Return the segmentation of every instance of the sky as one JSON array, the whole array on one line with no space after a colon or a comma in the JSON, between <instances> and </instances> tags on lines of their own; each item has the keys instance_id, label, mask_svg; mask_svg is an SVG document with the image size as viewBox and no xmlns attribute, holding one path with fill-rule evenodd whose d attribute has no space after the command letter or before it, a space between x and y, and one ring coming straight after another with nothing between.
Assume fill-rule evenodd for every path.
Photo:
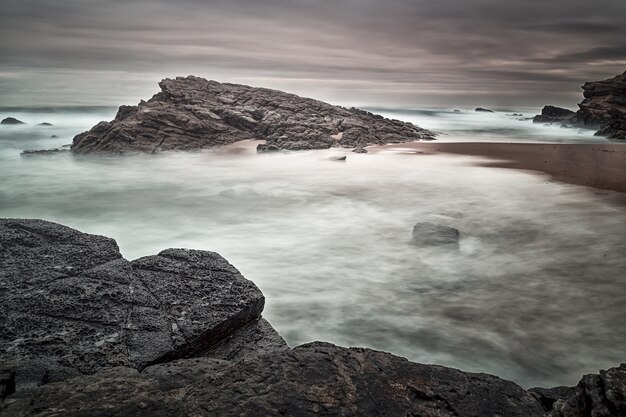
<instances>
[{"instance_id":1,"label":"sky","mask_svg":"<svg viewBox=\"0 0 626 417\"><path fill-rule=\"evenodd\" d=\"M210 79L274 88L344 105L374 105L390 107L516 107L552 104L575 108L581 97L582 82L608 78L626 71L626 0L261 0L0 0L0 106L61 105L89 104L102 105L133 104L158 92L157 82L163 78L193 74Z\"/></svg>"}]
</instances>

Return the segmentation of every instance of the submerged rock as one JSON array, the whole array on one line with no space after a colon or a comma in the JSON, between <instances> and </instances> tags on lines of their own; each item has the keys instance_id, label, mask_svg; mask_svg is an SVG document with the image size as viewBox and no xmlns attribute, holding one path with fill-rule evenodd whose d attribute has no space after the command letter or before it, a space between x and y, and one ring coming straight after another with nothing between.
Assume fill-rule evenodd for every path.
<instances>
[{"instance_id":1,"label":"submerged rock","mask_svg":"<svg viewBox=\"0 0 626 417\"><path fill-rule=\"evenodd\" d=\"M411 244L419 247L434 246L453 246L458 247L460 234L457 229L447 226L430 222L417 222L413 228Z\"/></svg>"},{"instance_id":2,"label":"submerged rock","mask_svg":"<svg viewBox=\"0 0 626 417\"><path fill-rule=\"evenodd\" d=\"M1 126L2 125L20 125L25 124L25 123L15 118L11 117L8 117L0 121Z\"/></svg>"},{"instance_id":3,"label":"submerged rock","mask_svg":"<svg viewBox=\"0 0 626 417\"><path fill-rule=\"evenodd\" d=\"M220 256L212 252L169 248L155 256L144 257L131 262L123 259L114 240L105 237L85 234L61 225L40 220L2 219L0 225L0 307L2 311L0 318L0 363L16 371L18 390L83 374L90 374L106 368L124 366L141 369L148 365L188 356L211 355L211 349L223 342L241 331L248 332L246 325L257 321L263 309L264 297L257 287ZM232 350L255 350L257 346L266 352L272 344L238 342ZM280 345L277 334L268 334L275 345ZM266 324L257 333L267 332L272 327Z\"/></svg>"},{"instance_id":4,"label":"submerged rock","mask_svg":"<svg viewBox=\"0 0 626 417\"><path fill-rule=\"evenodd\" d=\"M492 110L484 108L479 107L474 110L477 112L482 112L495 113Z\"/></svg>"},{"instance_id":5,"label":"submerged rock","mask_svg":"<svg viewBox=\"0 0 626 417\"><path fill-rule=\"evenodd\" d=\"M536 115L533 119L533 123L546 123L567 122L574 115L573 111L567 109L549 105L546 105L542 110L541 115Z\"/></svg>"},{"instance_id":6,"label":"submerged rock","mask_svg":"<svg viewBox=\"0 0 626 417\"><path fill-rule=\"evenodd\" d=\"M161 91L147 101L142 101L136 106L121 106L114 120L110 122L101 122L88 131L74 137L72 149L74 153L125 153L130 152L189 151L220 146L246 139L261 139L267 142L258 146L259 151L323 149L335 146L349 148L374 144L394 143L433 139L433 133L409 123L390 119L354 108L349 109L279 91L242 85L222 83L191 76L160 81Z\"/></svg>"},{"instance_id":7,"label":"submerged rock","mask_svg":"<svg viewBox=\"0 0 626 417\"><path fill-rule=\"evenodd\" d=\"M38 124L37 125L37 126L48 127L53 126L53 124L47 122L43 122Z\"/></svg>"},{"instance_id":8,"label":"submerged rock","mask_svg":"<svg viewBox=\"0 0 626 417\"><path fill-rule=\"evenodd\" d=\"M48 155L56 154L61 153L70 152L70 149L66 147L59 147L61 148L41 149L28 149L21 152L21 155L25 156Z\"/></svg>"}]
</instances>

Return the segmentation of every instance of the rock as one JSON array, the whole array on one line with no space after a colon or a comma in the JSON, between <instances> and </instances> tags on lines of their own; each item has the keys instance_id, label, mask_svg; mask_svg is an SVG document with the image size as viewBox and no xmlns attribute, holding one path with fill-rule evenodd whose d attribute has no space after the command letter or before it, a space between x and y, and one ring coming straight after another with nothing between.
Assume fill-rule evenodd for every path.
<instances>
[{"instance_id":1,"label":"rock","mask_svg":"<svg viewBox=\"0 0 626 417\"><path fill-rule=\"evenodd\" d=\"M621 366L603 371L596 375L585 375L575 388L565 389L561 388L550 390L539 390L539 394L545 398L550 396L552 405L546 409L546 417L592 416L597 417L626 416L626 364L621 364ZM538 395L538 389L533 389L533 395Z\"/></svg>"},{"instance_id":2,"label":"rock","mask_svg":"<svg viewBox=\"0 0 626 417\"><path fill-rule=\"evenodd\" d=\"M454 109L453 112L456 113L461 113L461 111L457 109Z\"/></svg>"},{"instance_id":3,"label":"rock","mask_svg":"<svg viewBox=\"0 0 626 417\"><path fill-rule=\"evenodd\" d=\"M574 112L570 110L549 105L546 105L542 110L541 115L536 115L533 119L533 123L552 123L559 122L557 123L567 122L574 114Z\"/></svg>"},{"instance_id":4,"label":"rock","mask_svg":"<svg viewBox=\"0 0 626 417\"><path fill-rule=\"evenodd\" d=\"M352 152L357 153L368 153L368 151L365 147L361 146L356 146L358 147L354 148Z\"/></svg>"},{"instance_id":5,"label":"rock","mask_svg":"<svg viewBox=\"0 0 626 417\"><path fill-rule=\"evenodd\" d=\"M582 86L583 90L584 100L578 105L579 109L572 118L572 121L580 125L600 130L595 134L614 139L626 139L626 71L625 73L604 81L588 82Z\"/></svg>"},{"instance_id":6,"label":"rock","mask_svg":"<svg viewBox=\"0 0 626 417\"><path fill-rule=\"evenodd\" d=\"M181 359L166 363L149 366L141 372L142 376L149 379L154 379L158 381L160 390L166 391L183 387L190 384L202 381L206 376L224 369L232 365L232 362L213 358L191 358L189 359Z\"/></svg>"},{"instance_id":7,"label":"rock","mask_svg":"<svg viewBox=\"0 0 626 417\"><path fill-rule=\"evenodd\" d=\"M458 230L449 226L428 222L417 222L413 228L411 244L419 247L432 246L454 246L458 247L460 234Z\"/></svg>"},{"instance_id":8,"label":"rock","mask_svg":"<svg viewBox=\"0 0 626 417\"><path fill-rule=\"evenodd\" d=\"M25 124L25 123L15 118L11 117L8 117L0 121L1 126L2 125L20 125Z\"/></svg>"},{"instance_id":9,"label":"rock","mask_svg":"<svg viewBox=\"0 0 626 417\"><path fill-rule=\"evenodd\" d=\"M37 125L37 126L48 127L53 126L53 124L47 122L43 122L38 124Z\"/></svg>"},{"instance_id":10,"label":"rock","mask_svg":"<svg viewBox=\"0 0 626 417\"><path fill-rule=\"evenodd\" d=\"M519 113L513 113L512 116L515 117L520 117L524 115L520 113Z\"/></svg>"},{"instance_id":11,"label":"rock","mask_svg":"<svg viewBox=\"0 0 626 417\"><path fill-rule=\"evenodd\" d=\"M15 372L10 369L0 369L0 403L4 401L4 399L15 392Z\"/></svg>"},{"instance_id":12,"label":"rock","mask_svg":"<svg viewBox=\"0 0 626 417\"><path fill-rule=\"evenodd\" d=\"M328 158L329 160L334 161L345 161L347 160L347 156L345 155L341 156L332 156Z\"/></svg>"},{"instance_id":13,"label":"rock","mask_svg":"<svg viewBox=\"0 0 626 417\"><path fill-rule=\"evenodd\" d=\"M484 112L493 113L493 111L485 108L484 108L479 107L474 110L477 112Z\"/></svg>"},{"instance_id":14,"label":"rock","mask_svg":"<svg viewBox=\"0 0 626 417\"><path fill-rule=\"evenodd\" d=\"M115 154L133 152L188 151L220 146L246 139L261 139L267 141L257 147L259 152L282 150L326 149L334 146L348 148L373 144L395 143L419 140L433 140L434 133L408 123L387 119L369 112L353 108L349 109L279 91L242 85L222 83L191 76L160 81L161 91L147 101L142 101L136 106L121 106L112 122L101 122L88 131L77 135L73 140L72 151L76 153L104 153Z\"/></svg>"},{"instance_id":15,"label":"rock","mask_svg":"<svg viewBox=\"0 0 626 417\"><path fill-rule=\"evenodd\" d=\"M58 138L58 136L56 135L51 135L50 138Z\"/></svg>"},{"instance_id":16,"label":"rock","mask_svg":"<svg viewBox=\"0 0 626 417\"><path fill-rule=\"evenodd\" d=\"M70 152L70 149L61 147L61 148L42 149L36 150L38 149L28 149L21 152L21 155L26 156L48 155L61 153Z\"/></svg>"},{"instance_id":17,"label":"rock","mask_svg":"<svg viewBox=\"0 0 626 417\"><path fill-rule=\"evenodd\" d=\"M114 240L105 237L85 234L61 225L40 220L2 219L0 223L0 312L0 363L16 371L17 390L28 389L43 383L62 380L81 374L91 374L105 368L123 366L141 369L149 365L194 355L210 354L213 345L224 351L219 343L234 336L249 323L258 321L264 305L264 297L255 285L246 279L231 265L217 253L182 249L168 249L155 256L144 257L131 262L123 259ZM254 350L255 345L266 350L269 345L255 340L248 346L238 341L236 349L243 353ZM267 332L268 324L258 332Z\"/></svg>"},{"instance_id":18,"label":"rock","mask_svg":"<svg viewBox=\"0 0 626 417\"><path fill-rule=\"evenodd\" d=\"M315 342L276 354L248 357L231 366L207 363L186 365L189 360L180 361L173 366L171 383L159 372L155 374L148 369L141 374L129 369L120 369L40 387L30 398L17 398L7 403L2 415L28 416L48 409L64 416L106 415L127 416L154 415L191 416L271 416L275 415L298 416L368 416L372 415L433 417L438 416L522 416L527 417L542 416L543 409L533 396L515 384L487 374L474 374L440 366L417 364L391 354L368 349L339 347L326 343Z\"/></svg>"}]
</instances>

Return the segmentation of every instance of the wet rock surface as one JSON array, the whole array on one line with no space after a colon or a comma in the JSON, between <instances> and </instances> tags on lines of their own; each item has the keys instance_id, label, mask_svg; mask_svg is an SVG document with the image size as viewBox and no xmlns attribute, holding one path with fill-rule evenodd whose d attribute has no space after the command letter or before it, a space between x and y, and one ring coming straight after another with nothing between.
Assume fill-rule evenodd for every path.
<instances>
[{"instance_id":1,"label":"wet rock surface","mask_svg":"<svg viewBox=\"0 0 626 417\"><path fill-rule=\"evenodd\" d=\"M242 85L221 83L191 76L160 81L161 91L147 101L142 101L136 106L121 106L114 120L110 122L101 122L88 131L74 137L72 149L75 153L113 153L175 151L189 151L225 145L246 139L261 139L267 142L257 147L259 151L323 149L332 147L355 148L369 145L434 139L433 133L409 123L390 119L354 108L349 109L279 91Z\"/></svg>"},{"instance_id":2,"label":"wet rock surface","mask_svg":"<svg viewBox=\"0 0 626 417\"><path fill-rule=\"evenodd\" d=\"M27 389L42 384L117 366L125 366L141 369L151 364L209 352L212 346L232 336L247 324L258 320L264 305L264 297L255 285L241 276L236 269L216 253L181 249L168 249L155 256L146 257L130 262L123 259L114 240L105 237L85 234L58 224L37 220L1 219L0 227L0 325L3 330L0 336L0 364L16 371L17 389Z\"/></svg>"}]
</instances>

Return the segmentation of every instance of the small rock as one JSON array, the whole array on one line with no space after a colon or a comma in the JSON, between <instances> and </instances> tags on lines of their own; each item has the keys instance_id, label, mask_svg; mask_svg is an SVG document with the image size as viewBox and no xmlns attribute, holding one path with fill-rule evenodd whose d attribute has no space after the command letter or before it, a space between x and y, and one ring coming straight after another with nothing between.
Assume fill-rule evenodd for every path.
<instances>
[{"instance_id":1,"label":"small rock","mask_svg":"<svg viewBox=\"0 0 626 417\"><path fill-rule=\"evenodd\" d=\"M483 112L494 113L494 111L484 108L479 107L474 110L477 112Z\"/></svg>"},{"instance_id":2,"label":"small rock","mask_svg":"<svg viewBox=\"0 0 626 417\"><path fill-rule=\"evenodd\" d=\"M41 126L46 127L53 126L53 124L47 122L44 122L37 124L37 126Z\"/></svg>"},{"instance_id":3,"label":"small rock","mask_svg":"<svg viewBox=\"0 0 626 417\"><path fill-rule=\"evenodd\" d=\"M58 136L56 135L51 135L50 138L58 138Z\"/></svg>"},{"instance_id":4,"label":"small rock","mask_svg":"<svg viewBox=\"0 0 626 417\"><path fill-rule=\"evenodd\" d=\"M20 125L25 124L25 123L15 118L11 117L8 117L0 121L0 124L5 125Z\"/></svg>"},{"instance_id":5,"label":"small rock","mask_svg":"<svg viewBox=\"0 0 626 417\"><path fill-rule=\"evenodd\" d=\"M365 147L361 146L356 146L358 147L354 148L352 152L357 153L368 153L368 151Z\"/></svg>"},{"instance_id":6,"label":"small rock","mask_svg":"<svg viewBox=\"0 0 626 417\"><path fill-rule=\"evenodd\" d=\"M454 246L458 247L460 234L458 230L449 226L428 222L417 222L413 228L411 244L421 247L432 246Z\"/></svg>"},{"instance_id":7,"label":"small rock","mask_svg":"<svg viewBox=\"0 0 626 417\"><path fill-rule=\"evenodd\" d=\"M328 158L329 160L336 161L345 161L347 160L347 156L343 155L344 156L332 156Z\"/></svg>"}]
</instances>

